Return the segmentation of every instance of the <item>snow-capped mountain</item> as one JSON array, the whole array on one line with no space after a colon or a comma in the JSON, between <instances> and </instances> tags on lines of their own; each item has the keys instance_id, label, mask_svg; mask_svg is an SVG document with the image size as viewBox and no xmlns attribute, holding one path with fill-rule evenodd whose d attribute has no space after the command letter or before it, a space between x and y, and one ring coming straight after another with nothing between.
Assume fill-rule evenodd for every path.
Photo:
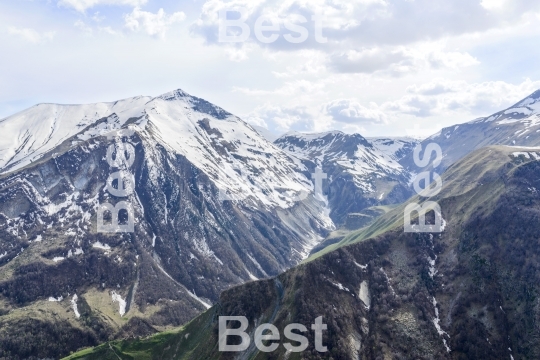
<instances>
[{"instance_id":1,"label":"snow-capped mountain","mask_svg":"<svg viewBox=\"0 0 540 360\"><path fill-rule=\"evenodd\" d=\"M482 147L495 144L515 146L540 146L540 89L526 98L506 109L489 116L476 119L469 122L444 128L439 132L426 139L421 143L424 148L429 143L434 142L441 146L443 153L443 159L440 169L444 169L471 152ZM414 172L419 172L412 159L412 152L400 162L407 168Z\"/></svg>"},{"instance_id":2,"label":"snow-capped mountain","mask_svg":"<svg viewBox=\"0 0 540 360\"><path fill-rule=\"evenodd\" d=\"M0 121L2 131L4 135L0 141L0 169L2 173L13 172L45 157L62 145L73 146L129 125L141 133L152 150L158 144L165 146L167 151L185 156L194 166L205 172L218 187L232 196L249 194L266 205L286 208L293 205L292 200L294 193L312 188L311 182L298 172L297 166L278 147L272 146L246 123L229 113L201 99L191 96L180 90L154 98L137 97L115 102L76 106L70 105L40 104L18 114Z\"/></svg>"},{"instance_id":3,"label":"snow-capped mountain","mask_svg":"<svg viewBox=\"0 0 540 360\"><path fill-rule=\"evenodd\" d=\"M335 223L342 224L348 214L357 212L374 205L389 204L404 201L410 194L407 185L409 175L398 162L404 147L410 147L410 143L403 141L399 143L389 139L376 141L372 143L357 133L350 135L339 131L312 134L294 133L286 134L278 139L274 143L298 159L309 168L320 167L327 174L328 182L325 191L328 195L330 214Z\"/></svg>"},{"instance_id":4,"label":"snow-capped mountain","mask_svg":"<svg viewBox=\"0 0 540 360\"><path fill-rule=\"evenodd\" d=\"M323 202L315 199L308 167L265 139L241 119L206 101L178 90L156 97L137 97L115 102L86 105L40 104L0 121L0 302L11 313L27 318L32 309L46 309L25 320L30 327L41 328L55 314L61 313L64 330L82 329L90 343L64 344L79 347L112 336L119 331L132 331L133 324L124 325L123 317L144 319L149 327L181 324L218 299L219 293L230 286L254 279L273 275L300 262L333 225ZM106 233L97 231L97 211L99 204L121 202L130 203L134 211L134 232ZM123 176L122 188L131 189L131 193L118 198L119 183L107 179L116 172ZM0 318L3 328L15 330L14 326ZM111 157L124 152L125 164ZM302 201L296 200L299 193L309 193ZM121 222L126 220L125 213L120 211Z\"/></svg>"}]
</instances>

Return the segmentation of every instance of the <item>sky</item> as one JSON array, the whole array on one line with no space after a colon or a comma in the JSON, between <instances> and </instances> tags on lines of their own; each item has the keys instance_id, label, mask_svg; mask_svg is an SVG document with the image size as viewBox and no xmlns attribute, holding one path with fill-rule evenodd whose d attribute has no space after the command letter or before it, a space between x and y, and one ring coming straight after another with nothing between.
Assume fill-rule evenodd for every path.
<instances>
[{"instance_id":1,"label":"sky","mask_svg":"<svg viewBox=\"0 0 540 360\"><path fill-rule=\"evenodd\" d=\"M165 0L5 0L0 3L0 119L39 103L75 104L112 101L140 95L156 96L178 88L205 99L276 135L290 131L313 132L336 130L367 136L429 136L443 127L472 120L506 108L540 88L540 0Z\"/></svg>"}]
</instances>

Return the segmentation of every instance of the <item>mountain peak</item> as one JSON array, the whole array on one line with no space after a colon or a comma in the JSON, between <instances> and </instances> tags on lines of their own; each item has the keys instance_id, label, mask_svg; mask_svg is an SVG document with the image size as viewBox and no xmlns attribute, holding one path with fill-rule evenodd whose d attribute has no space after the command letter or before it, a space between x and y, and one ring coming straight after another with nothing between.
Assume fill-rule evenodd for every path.
<instances>
[{"instance_id":1,"label":"mountain peak","mask_svg":"<svg viewBox=\"0 0 540 360\"><path fill-rule=\"evenodd\" d=\"M181 89L175 89L177 90L170 91L161 95L156 98L158 98L169 101L172 101L188 97L192 97L191 95Z\"/></svg>"},{"instance_id":2,"label":"mountain peak","mask_svg":"<svg viewBox=\"0 0 540 360\"><path fill-rule=\"evenodd\" d=\"M154 99L160 99L166 101L185 101L192 109L201 113L205 113L214 117L221 120L225 119L233 115L225 110L203 99L194 96L189 94L181 89L177 89L166 93L159 96Z\"/></svg>"}]
</instances>

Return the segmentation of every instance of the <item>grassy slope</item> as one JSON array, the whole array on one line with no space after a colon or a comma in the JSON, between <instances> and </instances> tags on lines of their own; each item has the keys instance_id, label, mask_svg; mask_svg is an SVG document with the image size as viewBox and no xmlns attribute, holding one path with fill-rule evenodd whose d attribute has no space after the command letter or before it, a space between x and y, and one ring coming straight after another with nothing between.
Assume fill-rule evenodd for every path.
<instances>
[{"instance_id":1,"label":"grassy slope","mask_svg":"<svg viewBox=\"0 0 540 360\"><path fill-rule=\"evenodd\" d=\"M492 146L476 151L452 166L442 175L443 188L438 195L430 198L424 198L417 195L383 215L370 225L346 235L340 242L333 244L310 256L306 261L308 262L339 248L375 237L388 231L402 227L404 209L408 204L416 202L421 204L427 201L439 202L443 199L455 197L468 192L480 183L489 181L491 177L495 176L508 163L510 154L519 150L515 148L500 146ZM501 193L503 183L488 188L479 187L475 195L474 201L495 201ZM463 201L462 208L472 208ZM446 212L443 207L443 219Z\"/></svg>"}]
</instances>

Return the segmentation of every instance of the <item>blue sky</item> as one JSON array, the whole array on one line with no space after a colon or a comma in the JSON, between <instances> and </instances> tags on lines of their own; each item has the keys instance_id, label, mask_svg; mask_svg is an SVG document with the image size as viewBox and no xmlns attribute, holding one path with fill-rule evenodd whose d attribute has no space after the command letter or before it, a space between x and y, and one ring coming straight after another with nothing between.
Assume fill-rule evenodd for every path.
<instances>
[{"instance_id":1,"label":"blue sky","mask_svg":"<svg viewBox=\"0 0 540 360\"><path fill-rule=\"evenodd\" d=\"M0 119L40 102L79 103L110 101L140 95L157 95L178 88L211 101L250 122L275 132L340 130L360 133L365 136L428 136L443 127L490 114L514 103L540 87L540 16L540 2L532 0L204 0L178 1L137 0L21 0L0 2ZM253 34L244 42L234 44L217 42L219 12L224 9L245 9L246 23L253 31L256 20L263 15L278 22L287 19L294 21L301 15L308 19L309 40L293 45L282 39L287 32L282 26L278 32L279 40L270 44L261 43ZM324 15L322 33L328 40L325 44L314 41L311 15Z\"/></svg>"}]
</instances>

